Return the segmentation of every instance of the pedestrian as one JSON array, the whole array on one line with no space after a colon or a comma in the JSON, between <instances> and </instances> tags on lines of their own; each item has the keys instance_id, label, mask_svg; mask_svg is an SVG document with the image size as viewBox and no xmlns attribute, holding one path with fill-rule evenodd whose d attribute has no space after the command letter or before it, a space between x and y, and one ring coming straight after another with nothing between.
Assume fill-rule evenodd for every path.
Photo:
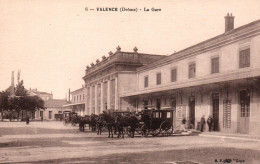
<instances>
[{"instance_id":1,"label":"pedestrian","mask_svg":"<svg viewBox=\"0 0 260 164\"><path fill-rule=\"evenodd\" d=\"M201 122L201 132L203 132L205 123L206 123L205 119L205 115L202 115L201 120L200 124Z\"/></svg>"},{"instance_id":2,"label":"pedestrian","mask_svg":"<svg viewBox=\"0 0 260 164\"><path fill-rule=\"evenodd\" d=\"M213 119L211 115L210 114L208 120L207 118L207 123L209 128L209 132L211 132L213 125Z\"/></svg>"},{"instance_id":3,"label":"pedestrian","mask_svg":"<svg viewBox=\"0 0 260 164\"><path fill-rule=\"evenodd\" d=\"M180 129L180 131L186 131L185 124L186 126L186 119L184 115L183 116L182 123Z\"/></svg>"},{"instance_id":4,"label":"pedestrian","mask_svg":"<svg viewBox=\"0 0 260 164\"><path fill-rule=\"evenodd\" d=\"M28 114L26 117L26 124L28 125L30 121L29 118Z\"/></svg>"},{"instance_id":5,"label":"pedestrian","mask_svg":"<svg viewBox=\"0 0 260 164\"><path fill-rule=\"evenodd\" d=\"M43 116L41 116L41 121L43 121Z\"/></svg>"}]
</instances>

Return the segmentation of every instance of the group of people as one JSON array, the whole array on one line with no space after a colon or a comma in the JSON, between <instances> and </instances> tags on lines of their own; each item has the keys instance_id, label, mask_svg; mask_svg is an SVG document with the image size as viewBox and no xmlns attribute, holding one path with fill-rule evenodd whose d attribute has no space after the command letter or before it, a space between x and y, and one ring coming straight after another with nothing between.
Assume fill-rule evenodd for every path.
<instances>
[{"instance_id":1,"label":"group of people","mask_svg":"<svg viewBox=\"0 0 260 164\"><path fill-rule=\"evenodd\" d=\"M207 123L209 128L209 132L211 132L213 127L213 119L211 115L210 114L207 120ZM205 116L206 115L202 115L200 124L201 126L201 127L200 131L203 132L204 131L204 127L206 123Z\"/></svg>"},{"instance_id":2,"label":"group of people","mask_svg":"<svg viewBox=\"0 0 260 164\"><path fill-rule=\"evenodd\" d=\"M209 128L209 132L211 132L213 127L213 119L211 115L210 114L207 120L207 123ZM204 114L201 118L200 123L200 131L203 132L204 130L204 129L206 122L205 116ZM186 126L186 120L185 116L183 116L182 123L180 129L182 131L186 131L185 124Z\"/></svg>"}]
</instances>

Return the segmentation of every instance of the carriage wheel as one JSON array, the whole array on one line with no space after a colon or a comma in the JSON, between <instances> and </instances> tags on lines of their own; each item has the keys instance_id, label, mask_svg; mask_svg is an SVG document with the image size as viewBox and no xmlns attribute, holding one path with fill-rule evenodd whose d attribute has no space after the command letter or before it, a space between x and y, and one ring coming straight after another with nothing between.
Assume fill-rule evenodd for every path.
<instances>
[{"instance_id":1,"label":"carriage wheel","mask_svg":"<svg viewBox=\"0 0 260 164\"><path fill-rule=\"evenodd\" d=\"M154 129L150 131L150 134L153 136L158 136L156 135L160 134L161 130L161 128L157 128L159 129Z\"/></svg>"},{"instance_id":2,"label":"carriage wheel","mask_svg":"<svg viewBox=\"0 0 260 164\"><path fill-rule=\"evenodd\" d=\"M161 133L163 136L167 136L171 135L173 131L173 127L171 123L167 121L165 121L160 125Z\"/></svg>"},{"instance_id":3,"label":"carriage wheel","mask_svg":"<svg viewBox=\"0 0 260 164\"><path fill-rule=\"evenodd\" d=\"M147 137L149 134L149 129L145 126L147 125L142 125L141 130L141 132L142 136Z\"/></svg>"}]
</instances>

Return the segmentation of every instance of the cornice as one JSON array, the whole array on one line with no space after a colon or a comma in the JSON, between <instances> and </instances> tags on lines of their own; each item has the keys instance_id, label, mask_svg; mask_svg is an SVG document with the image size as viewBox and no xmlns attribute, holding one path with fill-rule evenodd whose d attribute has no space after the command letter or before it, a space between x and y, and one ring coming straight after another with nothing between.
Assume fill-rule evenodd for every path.
<instances>
[{"instance_id":1,"label":"cornice","mask_svg":"<svg viewBox=\"0 0 260 164\"><path fill-rule=\"evenodd\" d=\"M117 77L118 72L114 72L109 74L108 74L105 76L98 78L94 79L94 80L87 83L86 86L87 87L95 85L100 83L103 82L114 79Z\"/></svg>"},{"instance_id":2,"label":"cornice","mask_svg":"<svg viewBox=\"0 0 260 164\"><path fill-rule=\"evenodd\" d=\"M160 67L171 63L175 61L177 61L194 56L207 52L211 51L218 48L237 42L241 40L260 35L260 24L259 26L260 20L253 22L244 26L242 26L229 32L225 33L215 37L199 43L193 46L187 48L171 55L165 58L151 64L141 67L137 69L137 73L141 73L147 70L148 70ZM253 25L257 27L252 27L251 28L249 27Z\"/></svg>"},{"instance_id":3,"label":"cornice","mask_svg":"<svg viewBox=\"0 0 260 164\"><path fill-rule=\"evenodd\" d=\"M87 88L84 87L82 88L80 88L70 92L72 94L74 94L75 92L75 94L85 90Z\"/></svg>"}]
</instances>

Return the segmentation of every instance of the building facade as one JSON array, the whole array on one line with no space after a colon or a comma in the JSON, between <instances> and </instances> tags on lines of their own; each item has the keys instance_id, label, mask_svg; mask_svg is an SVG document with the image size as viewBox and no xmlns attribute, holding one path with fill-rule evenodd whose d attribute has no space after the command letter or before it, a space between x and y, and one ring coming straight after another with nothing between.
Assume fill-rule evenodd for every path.
<instances>
[{"instance_id":1,"label":"building facade","mask_svg":"<svg viewBox=\"0 0 260 164\"><path fill-rule=\"evenodd\" d=\"M56 120L61 117L55 117L56 114L63 114L65 110L66 111L71 111L71 109L65 106L69 103L65 100L59 99L50 99L44 102L44 104L45 110L42 110L36 111L35 115L35 119L39 120L43 118L43 120Z\"/></svg>"},{"instance_id":2,"label":"building facade","mask_svg":"<svg viewBox=\"0 0 260 164\"><path fill-rule=\"evenodd\" d=\"M85 84L83 88L77 90L72 92L72 104L69 105L79 109L74 110L80 114L84 113L86 115L94 114L98 114L102 113L102 111L110 109L117 110L131 110L127 107L123 109L120 107L120 103L119 94L126 92L134 91L136 87L136 68L143 66L161 59L167 57L163 55L156 55L137 53L138 49L135 47L133 52L122 52L120 47L118 45L116 53L109 52L109 57L103 56L101 62L98 58L95 64L91 62L91 65L86 67L86 72L83 78ZM85 108L83 112L82 111L83 108Z\"/></svg>"},{"instance_id":3,"label":"building facade","mask_svg":"<svg viewBox=\"0 0 260 164\"><path fill-rule=\"evenodd\" d=\"M31 88L28 90L27 91L30 96L37 96L41 98L42 100L46 101L52 99L53 99L53 94L52 93L42 92L37 90L37 88L35 89L31 89Z\"/></svg>"},{"instance_id":4,"label":"building facade","mask_svg":"<svg viewBox=\"0 0 260 164\"><path fill-rule=\"evenodd\" d=\"M83 116L87 114L85 114L86 98L87 100L86 93L86 89L83 85L82 88L76 90L69 93L69 104L64 105L64 107L68 107L69 108L74 112L78 113L78 115Z\"/></svg>"},{"instance_id":5,"label":"building facade","mask_svg":"<svg viewBox=\"0 0 260 164\"><path fill-rule=\"evenodd\" d=\"M213 131L240 133L260 134L260 37L260 20L258 20L238 28L234 29L234 17L228 14L225 18L225 33L185 49L153 63L137 68L135 76L136 81L134 90L124 91L119 94L120 104L122 109L129 108L139 111L150 106L157 109L163 109L165 107L170 107L174 109L174 123L175 127L180 125L183 116L187 118L187 126L191 128L196 128L199 124L203 114L207 120L209 115L213 115L214 123Z\"/></svg>"}]
</instances>

